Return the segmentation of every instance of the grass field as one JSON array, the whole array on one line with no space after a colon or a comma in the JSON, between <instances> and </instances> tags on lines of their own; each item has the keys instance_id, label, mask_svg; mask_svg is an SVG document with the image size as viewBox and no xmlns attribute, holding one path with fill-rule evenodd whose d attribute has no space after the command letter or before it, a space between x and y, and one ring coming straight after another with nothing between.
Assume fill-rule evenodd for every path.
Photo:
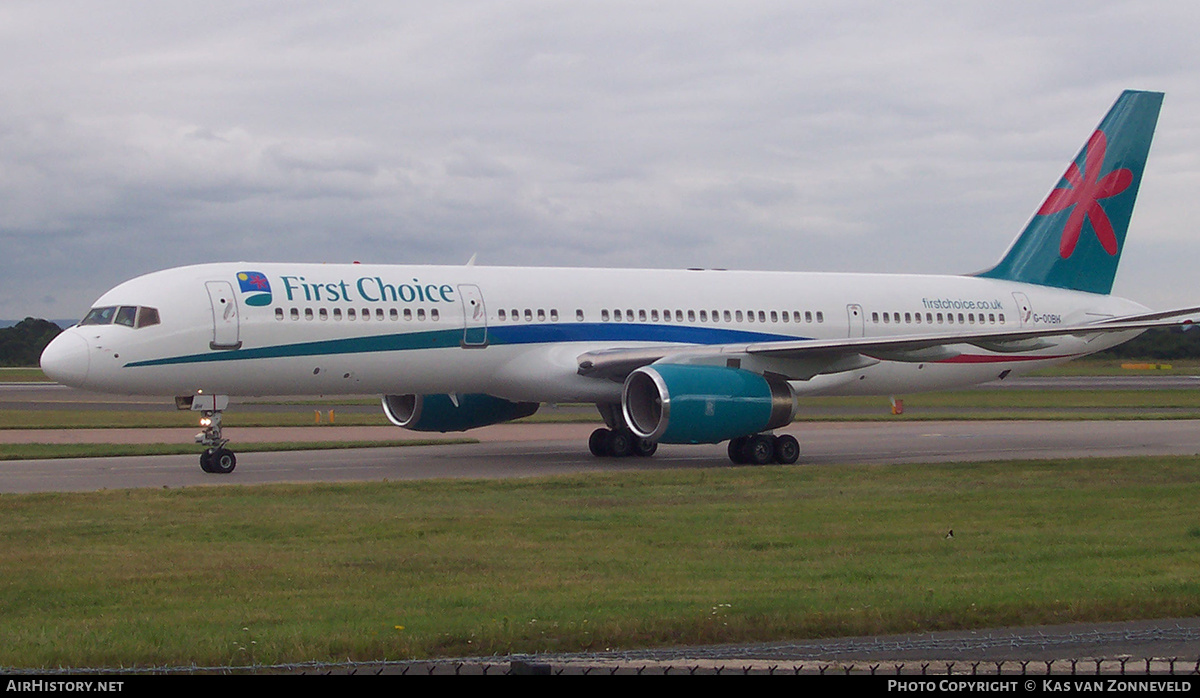
<instances>
[{"instance_id":1,"label":"grass field","mask_svg":"<svg viewBox=\"0 0 1200 698\"><path fill-rule=\"evenodd\" d=\"M1200 491L1200 457L919 466L765 467L509 480L129 490L81 494L0 495L0 666L237 665L286 661L437 657L749 641L1039 623L1195 615L1200 611L1200 526L1194 507Z\"/></svg>"},{"instance_id":2,"label":"grass field","mask_svg":"<svg viewBox=\"0 0 1200 698\"><path fill-rule=\"evenodd\" d=\"M38 382L49 381L39 368L35 367L0 367L0 382Z\"/></svg>"},{"instance_id":3,"label":"grass field","mask_svg":"<svg viewBox=\"0 0 1200 698\"><path fill-rule=\"evenodd\" d=\"M236 665L298 661L396 659L810 638L923 630L1197 615L1200 611L1200 457L948 465L730 468L513 480L213 487L0 496L0 667ZM829 398L805 402L837 419L1016 418L1090 418L1143 416L1200 417L1200 390L1157 391L978 391L906 396L907 414L890 416L885 398ZM0 428L196 426L192 413L1 410ZM313 413L304 405L293 414L255 412L249 407L227 414L226 425L310 425ZM385 424L382 415L338 413L338 424ZM32 373L0 372L0 380L38 380ZM1083 376L1127 371L1099 365ZM196 446L182 443L173 452L195 452ZM97 445L73 446L95 456ZM14 457L49 457L44 450Z\"/></svg>"},{"instance_id":4,"label":"grass field","mask_svg":"<svg viewBox=\"0 0 1200 698\"><path fill-rule=\"evenodd\" d=\"M906 411L901 415L893 415L887 397L832 397L800 398L798 421L961 419L1097 419L1200 418L1200 389L1164 390L969 390L904 396ZM194 413L177 411L166 405L158 411L106 409L102 410L36 410L0 409L0 429L114 428L196 427L197 417ZM314 424L313 407L297 403L291 411L263 411L253 403L235 406L225 413L224 424L232 427L269 426L309 426ZM345 426L385 426L389 424L382 411L360 412L335 409L335 424ZM600 422L599 413L592 409L557 414L545 410L521 422ZM321 423L328 423L328 405L322 402Z\"/></svg>"}]
</instances>

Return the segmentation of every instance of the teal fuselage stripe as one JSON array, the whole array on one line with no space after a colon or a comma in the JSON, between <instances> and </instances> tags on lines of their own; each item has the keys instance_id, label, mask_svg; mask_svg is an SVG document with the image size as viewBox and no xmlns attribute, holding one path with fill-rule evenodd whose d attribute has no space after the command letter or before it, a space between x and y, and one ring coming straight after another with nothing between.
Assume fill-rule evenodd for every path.
<instances>
[{"instance_id":1,"label":"teal fuselage stripe","mask_svg":"<svg viewBox=\"0 0 1200 698\"><path fill-rule=\"evenodd\" d=\"M805 339L805 337L737 330L685 326L611 323L569 323L559 324L490 326L486 328L488 345L513 345L576 342L653 342L691 344L717 344ZM405 333L398 333L193 354L127 363L125 367L141 367L295 357L372 353L461 347L464 336L464 327L452 329ZM484 327L470 329L482 335Z\"/></svg>"}]
</instances>

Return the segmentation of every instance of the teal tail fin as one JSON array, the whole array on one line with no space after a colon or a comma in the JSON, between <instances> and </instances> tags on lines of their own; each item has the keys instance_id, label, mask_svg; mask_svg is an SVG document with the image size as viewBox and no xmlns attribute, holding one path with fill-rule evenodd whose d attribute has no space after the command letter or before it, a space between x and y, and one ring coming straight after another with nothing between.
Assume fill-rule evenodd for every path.
<instances>
[{"instance_id":1,"label":"teal tail fin","mask_svg":"<svg viewBox=\"0 0 1200 698\"><path fill-rule=\"evenodd\" d=\"M977 276L1104 294L1111 291L1164 94L1155 92L1125 91L1110 110L1023 231L997 265Z\"/></svg>"}]
</instances>

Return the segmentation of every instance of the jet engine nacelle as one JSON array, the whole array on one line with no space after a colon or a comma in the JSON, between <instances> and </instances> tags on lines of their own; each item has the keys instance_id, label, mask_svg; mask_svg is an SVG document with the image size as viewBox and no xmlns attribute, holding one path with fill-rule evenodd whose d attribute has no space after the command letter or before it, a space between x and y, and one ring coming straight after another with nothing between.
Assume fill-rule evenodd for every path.
<instances>
[{"instance_id":1,"label":"jet engine nacelle","mask_svg":"<svg viewBox=\"0 0 1200 698\"><path fill-rule=\"evenodd\" d=\"M656 364L635 369L626 379L622 394L622 409L626 422L635 435L661 443L715 443L784 426L793 419L795 412L794 392L782 376L719 366Z\"/></svg>"},{"instance_id":2,"label":"jet engine nacelle","mask_svg":"<svg viewBox=\"0 0 1200 698\"><path fill-rule=\"evenodd\" d=\"M539 409L539 403L513 402L485 394L463 394L452 397L445 394L411 395L385 395L382 399L383 410L389 421L398 426L417 431L434 431L439 432L460 431L510 421L534 414Z\"/></svg>"}]
</instances>

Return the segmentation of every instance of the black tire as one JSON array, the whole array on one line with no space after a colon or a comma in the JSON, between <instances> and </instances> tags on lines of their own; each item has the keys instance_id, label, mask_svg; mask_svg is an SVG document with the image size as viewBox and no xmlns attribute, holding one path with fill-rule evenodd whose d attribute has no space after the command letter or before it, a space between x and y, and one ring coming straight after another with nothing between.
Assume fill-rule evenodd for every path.
<instances>
[{"instance_id":1,"label":"black tire","mask_svg":"<svg viewBox=\"0 0 1200 698\"><path fill-rule=\"evenodd\" d=\"M207 473L213 473L212 464L213 449L210 448L203 451L200 455L200 465L203 471Z\"/></svg>"},{"instance_id":2,"label":"black tire","mask_svg":"<svg viewBox=\"0 0 1200 698\"><path fill-rule=\"evenodd\" d=\"M635 438L633 442L633 454L639 457L650 457L656 452L658 444L650 439L642 438Z\"/></svg>"},{"instance_id":3,"label":"black tire","mask_svg":"<svg viewBox=\"0 0 1200 698\"><path fill-rule=\"evenodd\" d=\"M793 436L784 434L775 438L774 448L775 454L775 458L778 463L788 465L796 463L800 454L800 446L797 440Z\"/></svg>"},{"instance_id":4,"label":"black tire","mask_svg":"<svg viewBox=\"0 0 1200 698\"><path fill-rule=\"evenodd\" d=\"M623 430L616 430L611 433L609 441L608 448L609 454L614 457L626 457L632 455L634 451L634 438L631 432Z\"/></svg>"},{"instance_id":5,"label":"black tire","mask_svg":"<svg viewBox=\"0 0 1200 698\"><path fill-rule=\"evenodd\" d=\"M775 441L774 437L767 435L759 434L749 438L745 448L745 456L748 463L755 465L765 465L775 461Z\"/></svg>"},{"instance_id":6,"label":"black tire","mask_svg":"<svg viewBox=\"0 0 1200 698\"><path fill-rule=\"evenodd\" d=\"M604 428L598 428L590 435L588 443L589 449L593 456L598 457L605 457L609 455L610 431Z\"/></svg>"},{"instance_id":7,"label":"black tire","mask_svg":"<svg viewBox=\"0 0 1200 698\"><path fill-rule=\"evenodd\" d=\"M729 440L727 450L729 459L735 464L741 465L747 463L745 452L745 448L747 441L747 437L739 437Z\"/></svg>"},{"instance_id":8,"label":"black tire","mask_svg":"<svg viewBox=\"0 0 1200 698\"><path fill-rule=\"evenodd\" d=\"M220 474L229 474L236 468L236 456L231 450L220 448L213 451L210 461L210 468L209 472Z\"/></svg>"}]
</instances>

